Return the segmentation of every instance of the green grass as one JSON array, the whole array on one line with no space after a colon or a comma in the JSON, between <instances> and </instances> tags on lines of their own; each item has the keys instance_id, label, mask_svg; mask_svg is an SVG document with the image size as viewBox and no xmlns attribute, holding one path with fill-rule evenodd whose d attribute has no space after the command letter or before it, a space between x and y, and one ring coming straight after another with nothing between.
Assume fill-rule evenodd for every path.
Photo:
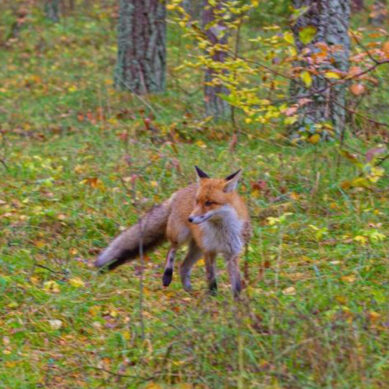
<instances>
[{"instance_id":1,"label":"green grass","mask_svg":"<svg viewBox=\"0 0 389 389\"><path fill-rule=\"evenodd\" d=\"M342 189L342 184L360 173L350 161L340 157L334 144L293 148L257 135L253 128L241 137L234 153L229 152L229 124L212 125L202 120L201 97L184 95L172 85L168 94L151 98L159 139L152 143L142 123L142 116L150 114L140 101L111 89L115 39L109 20L96 5L81 19L70 17L57 27L44 22L37 10L12 47L0 50L1 136L0 201L0 388L60 387L198 388L384 388L388 378L388 210L387 175L370 189L358 188ZM139 260L108 274L98 275L91 265L96 255L122 227L130 225L147 209L195 179L194 163L215 176L226 175L238 167L245 169L240 191L248 201L255 231L246 257L240 262L246 285L240 303L232 300L223 260L218 260L220 290L216 298L207 295L203 262L196 266L193 273L194 294L184 292L175 273L173 284L165 290L161 284L166 246L147 256L143 271ZM364 152L375 144L348 138L349 145ZM266 183L266 188L254 189L258 179ZM177 141L168 137L174 123ZM71 42L64 51L60 39ZM61 329L52 320L61 320Z\"/></svg>"}]
</instances>

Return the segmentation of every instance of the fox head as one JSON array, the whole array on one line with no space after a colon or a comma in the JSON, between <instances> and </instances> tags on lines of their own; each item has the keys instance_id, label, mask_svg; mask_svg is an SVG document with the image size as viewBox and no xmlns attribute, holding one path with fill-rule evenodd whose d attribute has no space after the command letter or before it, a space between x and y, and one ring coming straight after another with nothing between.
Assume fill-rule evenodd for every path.
<instances>
[{"instance_id":1,"label":"fox head","mask_svg":"<svg viewBox=\"0 0 389 389\"><path fill-rule=\"evenodd\" d=\"M196 172L198 177L199 187L196 195L194 208L188 219L189 222L196 224L200 224L208 220L213 221L217 221L234 212L234 204L236 201L237 195L235 191L242 171L240 169L224 179L215 179L211 178L199 168L195 165Z\"/></svg>"}]
</instances>

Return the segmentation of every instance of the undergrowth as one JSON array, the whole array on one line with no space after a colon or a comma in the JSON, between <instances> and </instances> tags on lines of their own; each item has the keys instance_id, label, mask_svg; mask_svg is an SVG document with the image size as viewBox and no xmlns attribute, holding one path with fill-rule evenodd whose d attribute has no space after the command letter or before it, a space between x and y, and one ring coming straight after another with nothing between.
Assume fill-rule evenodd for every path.
<instances>
[{"instance_id":1,"label":"undergrowth","mask_svg":"<svg viewBox=\"0 0 389 389\"><path fill-rule=\"evenodd\" d=\"M6 388L50 387L207 388L384 388L388 377L388 244L388 210L387 175L380 178L376 184L364 188L344 185L362 174L358 167L342 155L335 144L295 147L276 141L267 133L257 134L254 128L246 128L234 148L229 141L231 130L229 122L213 125L202 117L201 99L189 74L177 85L172 77L170 92L144 101L112 89L112 71L115 58L114 24L98 5L81 17L70 16L55 26L44 21L39 9L29 16L29 22L12 45L0 51L1 102L0 259L0 345L0 386ZM219 293L215 298L207 295L203 260L193 271L193 294L184 292L176 276L169 288L163 289L161 280L167 248L161 247L141 261L135 261L109 274L98 274L92 266L95 256L120 230L134 222L145 210L169 197L171 193L195 180L193 166L197 164L212 176L223 176L242 166L244 175L239 189L249 204L255 234L240 265L246 283L240 303L232 300L223 260L218 260ZM347 146L363 154L375 145L374 140L347 139ZM145 126L146 118L151 118L152 127ZM11 24L11 14L1 16ZM170 58L175 59L173 45Z\"/></svg>"}]
</instances>

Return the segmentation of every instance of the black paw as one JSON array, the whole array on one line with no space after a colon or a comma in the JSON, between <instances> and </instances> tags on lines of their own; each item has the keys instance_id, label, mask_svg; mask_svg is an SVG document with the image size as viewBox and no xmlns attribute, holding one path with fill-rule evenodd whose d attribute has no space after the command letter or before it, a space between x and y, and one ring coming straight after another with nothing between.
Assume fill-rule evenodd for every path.
<instances>
[{"instance_id":1,"label":"black paw","mask_svg":"<svg viewBox=\"0 0 389 389\"><path fill-rule=\"evenodd\" d=\"M217 293L217 284L216 280L214 280L210 282L209 287L209 293L212 295L216 295Z\"/></svg>"},{"instance_id":2,"label":"black paw","mask_svg":"<svg viewBox=\"0 0 389 389\"><path fill-rule=\"evenodd\" d=\"M162 282L164 287L165 287L169 286L172 280L173 271L174 270L169 268L167 269L166 269L163 275Z\"/></svg>"}]
</instances>

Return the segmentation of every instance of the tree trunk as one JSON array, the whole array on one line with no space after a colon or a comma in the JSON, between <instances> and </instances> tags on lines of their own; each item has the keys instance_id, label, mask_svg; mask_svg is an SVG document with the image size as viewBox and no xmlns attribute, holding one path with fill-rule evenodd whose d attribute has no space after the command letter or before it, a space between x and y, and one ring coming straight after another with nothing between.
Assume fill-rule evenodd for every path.
<instances>
[{"instance_id":1,"label":"tree trunk","mask_svg":"<svg viewBox=\"0 0 389 389\"><path fill-rule=\"evenodd\" d=\"M227 116L230 112L230 107L228 103L219 96L224 95L229 95L228 89L221 84L217 76L218 72L220 73L219 67L217 63L224 63L227 56L227 52L222 50L216 50L211 56L211 58L216 64L215 68L211 66L205 69L205 77L204 96L206 112L207 116L213 116L216 120ZM227 30L221 21L215 19L216 11L222 9L222 0L216 0L216 6L212 6L208 0L204 0L203 17L203 23L204 31L208 40L212 45L227 44L228 38L228 34Z\"/></svg>"},{"instance_id":2,"label":"tree trunk","mask_svg":"<svg viewBox=\"0 0 389 389\"><path fill-rule=\"evenodd\" d=\"M359 12L363 10L364 8L364 0L352 0L351 5L352 11L355 12Z\"/></svg>"},{"instance_id":3,"label":"tree trunk","mask_svg":"<svg viewBox=\"0 0 389 389\"><path fill-rule=\"evenodd\" d=\"M388 15L387 2L386 0L375 0L374 5L373 3L372 11L370 15L370 20L373 25L378 26L383 24Z\"/></svg>"},{"instance_id":4,"label":"tree trunk","mask_svg":"<svg viewBox=\"0 0 389 389\"><path fill-rule=\"evenodd\" d=\"M118 34L118 55L115 73L115 85L118 89L127 90L137 94L141 94L161 92L165 90L166 54L166 9L164 0L120 0Z\"/></svg>"},{"instance_id":5,"label":"tree trunk","mask_svg":"<svg viewBox=\"0 0 389 389\"><path fill-rule=\"evenodd\" d=\"M46 17L51 20L51 21L56 23L59 22L59 12L60 0L46 0L45 7L45 9Z\"/></svg>"},{"instance_id":6,"label":"tree trunk","mask_svg":"<svg viewBox=\"0 0 389 389\"><path fill-rule=\"evenodd\" d=\"M350 42L348 32L350 16L350 0L293 0L294 8L308 7L307 11L301 15L292 27L293 34L298 52L303 58L296 66L301 67L308 72L312 82L302 82L297 79L291 83L291 96L298 106L298 120L292 128L292 138L297 138L319 134L322 139L326 139L339 136L343 133L345 124L345 85L341 83L336 83L337 79L327 79L323 73L334 72L332 73L347 72L349 68L349 60ZM314 33L313 39L308 42L303 37L308 26Z\"/></svg>"}]
</instances>

